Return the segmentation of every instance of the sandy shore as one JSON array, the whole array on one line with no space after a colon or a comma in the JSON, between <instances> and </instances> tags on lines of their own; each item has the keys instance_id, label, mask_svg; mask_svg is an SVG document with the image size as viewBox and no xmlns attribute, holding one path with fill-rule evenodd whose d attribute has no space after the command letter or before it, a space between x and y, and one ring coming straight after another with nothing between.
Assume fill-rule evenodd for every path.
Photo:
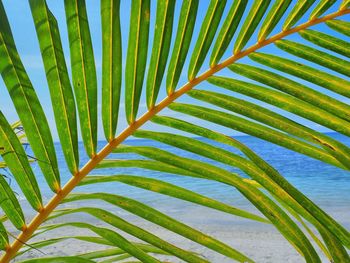
<instances>
[{"instance_id":1,"label":"sandy shore","mask_svg":"<svg viewBox=\"0 0 350 263\"><path fill-rule=\"evenodd\" d=\"M183 222L231 246L245 254L257 262L304 262L303 258L299 255L287 241L283 238L273 226L242 219L216 211L196 206L189 205L185 209L173 208L164 208L159 210L167 211L170 215ZM116 211L117 214L130 222L142 227L162 238L182 248L197 252L209 261L224 263L233 261L227 258L197 244L160 227L121 211ZM101 250L109 247L73 240L71 239L60 243L52 245L42 250L46 253L46 256L61 256L86 253L90 251ZM350 207L333 207L325 210L341 223L348 229L350 229ZM71 228L56 230L41 236L41 240L59 236L72 235L80 236L89 234L86 230ZM106 227L94 218L84 214L75 214L56 221L56 222L75 221L83 215L86 222ZM37 257L42 257L43 255L33 250L18 259ZM183 261L171 257L165 256L161 259L167 262L181 262ZM322 262L328 262L328 261L320 251ZM135 239L126 235L130 240L138 241Z\"/></svg>"}]
</instances>

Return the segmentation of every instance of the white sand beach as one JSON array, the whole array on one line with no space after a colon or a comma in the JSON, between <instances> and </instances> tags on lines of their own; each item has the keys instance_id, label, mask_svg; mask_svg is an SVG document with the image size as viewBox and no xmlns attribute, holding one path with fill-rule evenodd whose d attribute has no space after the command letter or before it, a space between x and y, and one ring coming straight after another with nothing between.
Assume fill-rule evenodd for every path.
<instances>
[{"instance_id":1,"label":"white sand beach","mask_svg":"<svg viewBox=\"0 0 350 263\"><path fill-rule=\"evenodd\" d=\"M183 210L169 208L169 214L179 220L229 245L242 252L257 262L265 263L282 262L287 262L294 263L304 262L303 258L293 248L278 232L273 226L242 219L216 211L193 205L190 205ZM233 262L232 260L197 244L160 227L125 213L118 211L117 215L122 217L130 222L142 227L162 238L182 248L194 251L202 256L211 262L221 262L219 263ZM77 241L72 239L52 245L47 248L42 249L46 255L34 250L18 258L15 262L17 262L21 259L45 256L65 256L75 254L82 254L91 251L101 250L105 248L111 248L106 246L99 246L95 244ZM343 206L324 209L348 229L350 225L350 217L349 213L350 209ZM53 231L40 237L41 240L56 237L68 235L79 236L90 234L85 230L69 227L70 228L58 229ZM60 223L64 221L74 221L78 219L81 221L81 216L86 217L84 221L100 226L106 227L108 225L102 225L94 218L84 214L75 214L51 222ZM165 262L184 262L173 257L163 256L161 259ZM320 255L323 262L329 262L316 246L315 246ZM137 241L135 238L125 235L132 240ZM163 212L167 209L163 207Z\"/></svg>"}]
</instances>

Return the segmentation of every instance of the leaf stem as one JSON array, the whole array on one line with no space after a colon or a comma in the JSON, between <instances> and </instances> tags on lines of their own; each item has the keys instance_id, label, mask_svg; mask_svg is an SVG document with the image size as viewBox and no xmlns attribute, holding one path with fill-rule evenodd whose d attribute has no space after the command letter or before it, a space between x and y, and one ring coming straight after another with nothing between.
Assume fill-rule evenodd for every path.
<instances>
[{"instance_id":1,"label":"leaf stem","mask_svg":"<svg viewBox=\"0 0 350 263\"><path fill-rule=\"evenodd\" d=\"M199 76L190 81L176 91L169 95L157 105L150 109L138 119L130 125L115 138L111 141L96 155L87 162L85 166L80 169L66 184L59 192L55 194L51 200L47 204L32 220L28 226L23 228L23 230L20 234L7 249L0 261L0 263L8 263L16 254L25 242L26 243L32 235L38 228L48 217L52 212L61 202L80 182L91 171L119 145L139 128L154 116L178 98L195 87L200 83L204 81L217 72L225 68L239 59L246 56L255 51L278 40L307 28L343 15L350 13L350 9L343 9L323 17L310 20L298 26L279 33L252 46L245 50L235 54L223 61L223 62L212 67Z\"/></svg>"}]
</instances>

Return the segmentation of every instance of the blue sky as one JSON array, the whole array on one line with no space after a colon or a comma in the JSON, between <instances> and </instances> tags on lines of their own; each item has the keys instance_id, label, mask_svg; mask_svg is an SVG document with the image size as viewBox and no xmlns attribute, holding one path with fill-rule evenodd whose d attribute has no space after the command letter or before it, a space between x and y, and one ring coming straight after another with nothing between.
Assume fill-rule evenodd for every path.
<instances>
[{"instance_id":1,"label":"blue sky","mask_svg":"<svg viewBox=\"0 0 350 263\"><path fill-rule=\"evenodd\" d=\"M20 0L15 1L11 0L3 0L3 1L17 46L23 62L44 109L52 129L53 136L56 141L58 138L54 123L52 108L48 89L36 34L28 2ZM98 0L86 0L91 33L93 42L97 72L99 89L101 86L101 59L102 55L101 40L100 8ZM67 64L70 70L68 38L63 1L48 0L49 7L58 21L65 54L67 60ZM0 110L2 110L11 122L16 121L18 118L3 82L1 78L0 85ZM129 24L130 1L122 1L121 8L121 22L123 41L122 45L124 57L123 64L125 65ZM200 21L202 21L209 2L201 0L194 34L197 35L201 26ZM156 1L152 1L151 12L150 37L150 42L152 42L155 19ZM118 126L118 132L126 127L123 99L121 100L120 119ZM315 124L296 118L303 123L321 131L326 131L328 130ZM315 28L336 36L341 36L327 27L323 25ZM227 93L221 89L211 86L207 83L202 83L200 87L220 92ZM260 50L267 53L275 53L280 51L272 45ZM180 85L186 83L187 78L187 74L186 64L180 81ZM178 23L177 17L179 16L180 6L180 1L177 1L177 8L175 14L174 26ZM228 76L242 78L226 70L224 70L217 75ZM145 112L146 108L145 99L143 94L140 113ZM159 99L165 98L165 87L163 82L162 90L159 95ZM223 128L217 127L220 131L233 135L238 134ZM330 94L343 101L349 101L342 97L327 91L325 93ZM231 55L232 48L231 46L224 56L225 59ZM229 0L225 10L224 17L230 7L232 1ZM194 102L185 96L179 101L189 102ZM202 72L208 68L208 60L206 60L202 69ZM166 110L162 113L174 116L176 113ZM288 39L300 40L299 35L293 35ZM103 139L104 137L102 128L99 131L99 139ZM254 35L248 45L254 44L256 37ZM196 37L194 37L191 46L190 53L194 46ZM330 12L335 11L335 7L339 6L340 1L330 10ZM278 32L281 27L280 24L273 33ZM247 62L252 63L248 59L244 59L239 62ZM309 83L303 82L309 86L319 89ZM291 114L283 113L283 114L292 118ZM189 117L185 117L188 121L194 121ZM151 52L151 45L149 45L149 57ZM295 2L294 0L290 7L291 9ZM349 20L349 17L341 19ZM188 64L189 56L186 60ZM335 72L330 73L337 75ZM311 64L305 61L306 64Z\"/></svg>"}]
</instances>

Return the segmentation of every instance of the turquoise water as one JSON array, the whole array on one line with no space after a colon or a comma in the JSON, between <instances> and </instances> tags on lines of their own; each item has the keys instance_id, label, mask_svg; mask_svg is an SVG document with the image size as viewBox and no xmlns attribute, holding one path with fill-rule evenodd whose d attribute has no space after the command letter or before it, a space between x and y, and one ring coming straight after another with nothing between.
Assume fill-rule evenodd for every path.
<instances>
[{"instance_id":1,"label":"turquoise water","mask_svg":"<svg viewBox=\"0 0 350 263\"><path fill-rule=\"evenodd\" d=\"M261 156L278 170L284 177L316 203L324 207L337 207L340 209L345 209L350 208L350 172L345 171L340 169L272 144L249 136L241 136L235 138L248 146ZM242 197L240 193L233 188L216 182L188 177L169 174L133 168L120 168L116 169L106 169L96 170L91 174L121 174L140 175L160 179L234 205L239 206L245 206L249 203ZM156 206L169 205L169 202L174 205L186 206L186 203L178 202L171 198L119 183L114 183L110 184L100 184L81 187L75 190L79 192L111 192L131 197ZM125 144L134 145L142 145L159 147L185 157L191 157L201 160L208 161L214 164L219 165L234 172L242 174L240 171L234 168L222 165L197 155L187 152L153 141L139 140L129 140ZM58 161L61 172L61 176L62 184L68 180L71 176L66 167L63 154L58 143L56 144ZM47 199L52 195L43 178L40 174L40 169L37 164L33 164L33 168L38 178L39 183L42 187L42 196ZM143 158L132 154L113 154L108 158L116 158L123 159L127 158L138 159ZM341 141L345 144L350 145L350 139L341 136L336 134L328 134ZM233 148L220 144L213 143L221 147L234 152ZM81 156L81 164L83 164L89 159L85 156ZM99 148L103 147L104 142L99 142ZM83 145L80 143L81 153L83 153ZM29 148L26 152L30 153Z\"/></svg>"}]
</instances>

